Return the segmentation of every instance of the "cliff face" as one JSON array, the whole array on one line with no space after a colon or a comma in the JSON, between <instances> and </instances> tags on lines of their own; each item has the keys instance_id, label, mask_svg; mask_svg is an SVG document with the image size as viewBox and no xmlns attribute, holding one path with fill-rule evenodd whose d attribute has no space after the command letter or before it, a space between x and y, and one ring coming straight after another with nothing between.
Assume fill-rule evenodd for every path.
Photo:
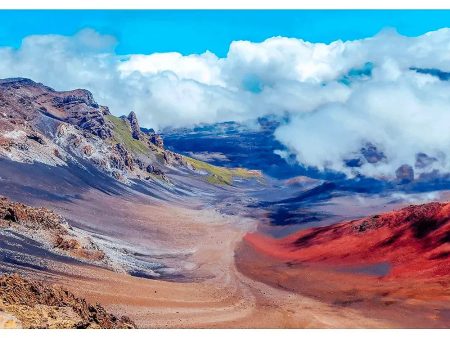
<instances>
[{"instance_id":1,"label":"cliff face","mask_svg":"<svg viewBox=\"0 0 450 338\"><path fill-rule=\"evenodd\" d=\"M250 234L246 236L246 241L252 245L256 250L281 260L293 263L297 262L311 264L327 266L352 265L383 263L388 263L391 267L388 277L396 278L449 276L450 272L450 203L430 203L416 206L410 206L400 210L328 226L303 230L281 239L273 239L257 234Z\"/></svg>"},{"instance_id":2,"label":"cliff face","mask_svg":"<svg viewBox=\"0 0 450 338\"><path fill-rule=\"evenodd\" d=\"M89 91L80 89L69 91L59 92L28 79L17 78L0 80L0 157L5 157L15 161L30 163L39 162L54 166L61 166L72 164L82 166L83 160L88 162L109 175L125 183L132 179L166 179L165 172L172 166L188 166L182 157L164 149L161 137L153 132L142 133L135 113L131 112L128 117L120 118L111 115L108 108L97 104Z\"/></svg>"}]
</instances>

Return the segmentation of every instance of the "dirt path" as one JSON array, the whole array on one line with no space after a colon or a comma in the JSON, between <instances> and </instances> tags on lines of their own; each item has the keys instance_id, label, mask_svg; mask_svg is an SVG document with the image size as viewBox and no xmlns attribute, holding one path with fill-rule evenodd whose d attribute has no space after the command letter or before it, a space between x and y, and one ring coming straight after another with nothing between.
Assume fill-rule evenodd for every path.
<instances>
[{"instance_id":1,"label":"dirt path","mask_svg":"<svg viewBox=\"0 0 450 338\"><path fill-rule=\"evenodd\" d=\"M58 265L59 273L47 276L91 301L97 301L113 312L127 315L135 321L139 327L156 328L204 328L211 327L234 328L303 328L328 327L332 328L351 327L390 327L389 323L381 322L364 317L354 310L332 307L318 301L250 279L239 272L235 265L235 249L245 233L254 227L251 221L234 216L225 216L212 210L195 210L169 206L149 206L141 205L134 209L137 217L152 220L149 226L156 235L159 228L164 229L164 234L171 234L164 240L175 249L191 253L186 265L190 265L195 274L205 279L194 282L170 282L138 278L94 267Z\"/></svg>"}]
</instances>

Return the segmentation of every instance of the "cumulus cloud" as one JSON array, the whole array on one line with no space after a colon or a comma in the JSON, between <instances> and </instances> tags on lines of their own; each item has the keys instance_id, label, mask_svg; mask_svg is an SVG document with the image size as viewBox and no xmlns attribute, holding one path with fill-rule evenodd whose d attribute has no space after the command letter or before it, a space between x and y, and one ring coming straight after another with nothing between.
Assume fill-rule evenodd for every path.
<instances>
[{"instance_id":1,"label":"cumulus cloud","mask_svg":"<svg viewBox=\"0 0 450 338\"><path fill-rule=\"evenodd\" d=\"M122 115L134 109L143 126L156 128L173 127L232 120L245 121L269 114L289 117L275 132L275 137L287 147L282 153L291 158L293 154L302 165L342 172L350 176L360 174L375 177L394 177L396 169L404 163L413 167L416 175L435 171L450 172L450 135L446 129L450 121L450 83L439 79L435 71L450 72L450 29L443 29L415 37L405 37L392 30L384 31L374 37L355 41L336 41L329 44L313 43L294 38L274 37L260 43L245 41L233 41L226 57L220 58L208 51L202 54L184 55L176 52L145 55L119 55L115 52L116 38L87 29L72 36L48 35L26 37L19 49L0 47L0 77L28 77L60 90L83 88L91 90L99 103L108 105L113 114Z\"/></svg>"},{"instance_id":2,"label":"cumulus cloud","mask_svg":"<svg viewBox=\"0 0 450 338\"><path fill-rule=\"evenodd\" d=\"M145 75L153 76L161 73L169 71L177 75L178 78L192 80L209 85L225 85L221 78L220 70L221 60L215 55L209 52L199 55L190 55L184 56L180 53L172 52L170 53L156 53L149 55L131 55L126 62L121 63L118 68L122 76L126 77L135 72Z\"/></svg>"},{"instance_id":3,"label":"cumulus cloud","mask_svg":"<svg viewBox=\"0 0 450 338\"><path fill-rule=\"evenodd\" d=\"M450 84L446 82L431 82L425 92L421 81L413 82L401 77L394 82L372 82L355 88L345 103L331 103L320 108L307 116L298 115L293 117L289 123L276 130L276 137L297 155L299 162L323 169L331 169L351 174L355 169L347 167L347 160L357 158L363 161L355 171L370 176L379 176L392 177L395 173L395 169L404 164L415 166L418 154L423 153L436 160L428 166L416 169L417 173L439 169L450 170L449 162L445 154L450 146L450 135L446 130L450 121L449 109L450 105L450 96L441 94L450 91ZM385 158L375 163L365 160L360 149L368 144L375 146L379 152L383 153Z\"/></svg>"}]
</instances>

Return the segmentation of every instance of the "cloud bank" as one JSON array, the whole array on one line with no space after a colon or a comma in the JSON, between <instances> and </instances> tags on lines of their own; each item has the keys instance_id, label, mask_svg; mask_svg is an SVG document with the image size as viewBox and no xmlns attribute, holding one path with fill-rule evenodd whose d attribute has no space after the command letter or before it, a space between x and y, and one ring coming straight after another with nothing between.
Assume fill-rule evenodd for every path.
<instances>
[{"instance_id":1,"label":"cloud bank","mask_svg":"<svg viewBox=\"0 0 450 338\"><path fill-rule=\"evenodd\" d=\"M406 37L388 29L371 38L353 41L336 41L329 44L313 43L294 38L274 37L260 43L237 41L232 43L226 58L220 58L210 52L185 56L178 53L156 53L149 55L119 55L115 53L116 39L88 29L71 36L47 35L26 37L19 49L0 47L0 77L27 77L60 90L83 88L91 90L98 102L109 106L113 114L122 115L134 109L143 126L158 128L183 126L224 121L245 121L269 114L288 118L276 131L275 136L303 165L342 172L350 176L359 175L393 178L398 167L405 164L413 168L416 176L436 172L450 172L450 132L450 82L442 81L450 70L450 29L443 29L415 37Z\"/></svg>"}]
</instances>

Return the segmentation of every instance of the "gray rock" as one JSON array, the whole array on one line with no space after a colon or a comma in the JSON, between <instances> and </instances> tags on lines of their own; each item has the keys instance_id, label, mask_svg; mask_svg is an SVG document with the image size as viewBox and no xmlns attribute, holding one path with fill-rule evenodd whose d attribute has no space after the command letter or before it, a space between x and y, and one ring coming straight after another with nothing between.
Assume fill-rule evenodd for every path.
<instances>
[{"instance_id":1,"label":"gray rock","mask_svg":"<svg viewBox=\"0 0 450 338\"><path fill-rule=\"evenodd\" d=\"M137 118L136 114L132 111L131 111L127 118L130 124L132 133L132 137L137 140L139 140L141 137L141 132Z\"/></svg>"},{"instance_id":2,"label":"gray rock","mask_svg":"<svg viewBox=\"0 0 450 338\"><path fill-rule=\"evenodd\" d=\"M414 172L413 168L409 165L405 164L402 164L396 171L396 176L398 180L399 180L401 184L409 183L413 181L414 179Z\"/></svg>"},{"instance_id":3,"label":"gray rock","mask_svg":"<svg viewBox=\"0 0 450 338\"><path fill-rule=\"evenodd\" d=\"M163 139L159 134L153 134L151 135L150 136L150 142L156 146L160 148L164 148L164 144Z\"/></svg>"},{"instance_id":4,"label":"gray rock","mask_svg":"<svg viewBox=\"0 0 450 338\"><path fill-rule=\"evenodd\" d=\"M369 163L376 163L386 158L383 152L377 149L377 147L371 143L367 143L365 147L361 148L361 153L367 161Z\"/></svg>"}]
</instances>

